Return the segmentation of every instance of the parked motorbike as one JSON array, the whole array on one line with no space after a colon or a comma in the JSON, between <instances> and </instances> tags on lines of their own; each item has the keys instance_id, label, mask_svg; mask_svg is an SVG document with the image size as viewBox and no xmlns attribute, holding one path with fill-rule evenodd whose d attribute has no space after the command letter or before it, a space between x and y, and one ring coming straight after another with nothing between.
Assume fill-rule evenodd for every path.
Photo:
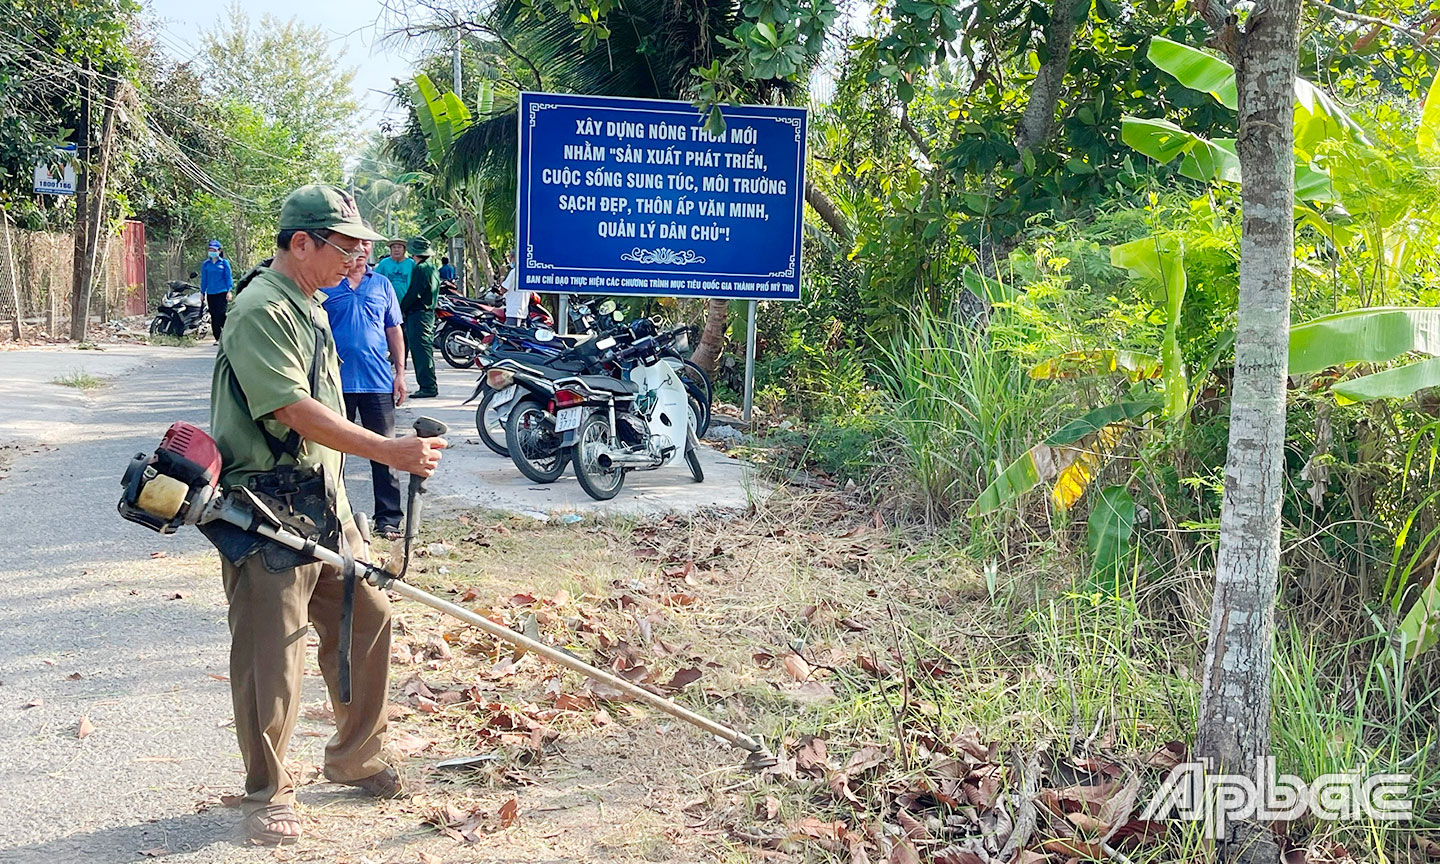
<instances>
[{"instance_id":1,"label":"parked motorbike","mask_svg":"<svg viewBox=\"0 0 1440 864\"><path fill-rule=\"evenodd\" d=\"M175 280L167 283L167 292L158 304L156 313L150 324L150 335L164 335L176 337L194 336L209 325L209 310L200 288L191 282ZM191 273L189 277L194 278L196 274Z\"/></svg>"},{"instance_id":2,"label":"parked motorbike","mask_svg":"<svg viewBox=\"0 0 1440 864\"><path fill-rule=\"evenodd\" d=\"M487 370L467 403L481 396L476 415L477 431L490 450L510 457L522 474L534 482L547 483L559 479L569 460L562 454L559 439L548 432L554 422L550 405L557 380L577 375L619 376L623 371L606 353L622 342L628 344L633 338L628 330L618 334L589 340L554 354L541 354L532 350L514 350L500 343L492 343L484 356ZM541 345L552 341L555 336L542 328L533 336Z\"/></svg>"},{"instance_id":3,"label":"parked motorbike","mask_svg":"<svg viewBox=\"0 0 1440 864\"><path fill-rule=\"evenodd\" d=\"M461 297L457 294L442 292L437 302L436 314L439 327L434 341L447 363L456 368L472 368L476 361L476 354L495 332L496 325L503 326L504 311L502 299L494 298L499 305L488 305L485 297L478 300ZM553 328L553 318L545 307L535 300L532 304L527 324L531 327Z\"/></svg>"},{"instance_id":4,"label":"parked motorbike","mask_svg":"<svg viewBox=\"0 0 1440 864\"><path fill-rule=\"evenodd\" d=\"M562 452L568 452L577 480L586 493L596 500L610 500L621 490L629 471L660 469L684 459L696 483L705 478L697 450L693 413L689 408L686 387L662 353L663 336L646 335L613 355L616 362L633 365L626 381L599 376L576 376L558 381L554 395L553 434L561 437ZM670 337L678 337L682 331L671 331Z\"/></svg>"}]
</instances>

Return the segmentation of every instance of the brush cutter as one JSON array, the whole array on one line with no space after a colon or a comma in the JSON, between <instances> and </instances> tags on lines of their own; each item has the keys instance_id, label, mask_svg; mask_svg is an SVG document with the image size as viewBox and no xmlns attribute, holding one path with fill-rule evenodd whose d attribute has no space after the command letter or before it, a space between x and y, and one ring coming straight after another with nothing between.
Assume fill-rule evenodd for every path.
<instances>
[{"instance_id":1,"label":"brush cutter","mask_svg":"<svg viewBox=\"0 0 1440 864\"><path fill-rule=\"evenodd\" d=\"M697 727L748 752L745 767L758 770L777 762L761 741L694 712L618 676L584 662L566 652L498 624L463 607L440 598L402 581L408 565L410 549L419 527L426 481L421 475L410 475L403 558L397 573L321 545L293 530L250 490L239 485L220 491L221 459L217 444L206 432L190 423L172 423L154 454L137 454L125 471L118 510L122 517L163 534L173 534L180 526L222 522L332 566L345 573L424 604L481 629L493 637L610 686L666 714ZM442 422L422 417L414 423L417 436L438 437L448 430Z\"/></svg>"}]
</instances>

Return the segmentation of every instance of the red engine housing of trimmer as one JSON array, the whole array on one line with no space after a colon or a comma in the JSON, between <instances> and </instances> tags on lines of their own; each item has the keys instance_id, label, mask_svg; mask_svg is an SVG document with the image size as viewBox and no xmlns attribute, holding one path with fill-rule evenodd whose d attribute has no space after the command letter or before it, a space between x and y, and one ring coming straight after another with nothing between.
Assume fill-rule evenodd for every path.
<instances>
[{"instance_id":1,"label":"red engine housing of trimmer","mask_svg":"<svg viewBox=\"0 0 1440 864\"><path fill-rule=\"evenodd\" d=\"M171 470L162 471L193 486L197 484L214 486L218 483L221 472L221 456L216 443L203 429L187 422L175 422L168 428L155 454L157 461L164 459Z\"/></svg>"},{"instance_id":2,"label":"red engine housing of trimmer","mask_svg":"<svg viewBox=\"0 0 1440 864\"><path fill-rule=\"evenodd\" d=\"M222 463L218 444L202 429L187 422L175 422L167 430L153 455L137 454L128 467L121 482L124 490L118 508L123 517L165 534L173 533L175 529L198 516L198 512L212 497L220 479ZM187 488L184 499L172 517L147 511L141 507L141 493L146 485L158 477L164 476L180 482Z\"/></svg>"}]
</instances>

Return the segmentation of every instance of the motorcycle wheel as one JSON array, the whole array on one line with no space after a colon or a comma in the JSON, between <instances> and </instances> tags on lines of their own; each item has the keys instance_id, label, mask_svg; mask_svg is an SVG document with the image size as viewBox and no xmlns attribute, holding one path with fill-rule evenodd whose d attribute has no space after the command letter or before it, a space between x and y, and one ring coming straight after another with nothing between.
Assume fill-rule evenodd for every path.
<instances>
[{"instance_id":1,"label":"motorcycle wheel","mask_svg":"<svg viewBox=\"0 0 1440 864\"><path fill-rule=\"evenodd\" d=\"M611 445L613 437L608 418L604 413L593 413L583 421L577 433L573 457L576 478L583 490L595 500L610 500L621 490L625 480L625 469L617 465L605 470L599 463L597 449Z\"/></svg>"},{"instance_id":2,"label":"motorcycle wheel","mask_svg":"<svg viewBox=\"0 0 1440 864\"><path fill-rule=\"evenodd\" d=\"M709 403L699 398L691 386L687 384L687 394L692 420L692 428L697 438L703 437L707 434L710 423L710 410Z\"/></svg>"},{"instance_id":3,"label":"motorcycle wheel","mask_svg":"<svg viewBox=\"0 0 1440 864\"><path fill-rule=\"evenodd\" d=\"M167 321L158 315L151 320L149 331L150 335L154 336L167 335L168 331Z\"/></svg>"},{"instance_id":4,"label":"motorcycle wheel","mask_svg":"<svg viewBox=\"0 0 1440 864\"><path fill-rule=\"evenodd\" d=\"M441 353L448 364L455 368L465 369L473 367L476 361L476 354L475 350L459 341L459 337L464 334L457 330L448 330L440 341Z\"/></svg>"},{"instance_id":5,"label":"motorcycle wheel","mask_svg":"<svg viewBox=\"0 0 1440 864\"><path fill-rule=\"evenodd\" d=\"M698 445L693 429L687 433L688 439L688 445L685 457L686 462L696 483L704 483L704 473L698 452Z\"/></svg>"},{"instance_id":6,"label":"motorcycle wheel","mask_svg":"<svg viewBox=\"0 0 1440 864\"><path fill-rule=\"evenodd\" d=\"M476 412L476 424L478 434L484 444L493 452L501 456L509 456L509 451L506 445L506 432L505 425L499 418L497 414L489 409L493 399L498 391L487 388L486 393L477 407Z\"/></svg>"},{"instance_id":7,"label":"motorcycle wheel","mask_svg":"<svg viewBox=\"0 0 1440 864\"><path fill-rule=\"evenodd\" d=\"M553 427L554 420L537 400L527 397L518 401L511 410L506 427L506 443L509 456L524 476L537 483L552 483L562 475L569 462L569 451L561 446Z\"/></svg>"}]
</instances>

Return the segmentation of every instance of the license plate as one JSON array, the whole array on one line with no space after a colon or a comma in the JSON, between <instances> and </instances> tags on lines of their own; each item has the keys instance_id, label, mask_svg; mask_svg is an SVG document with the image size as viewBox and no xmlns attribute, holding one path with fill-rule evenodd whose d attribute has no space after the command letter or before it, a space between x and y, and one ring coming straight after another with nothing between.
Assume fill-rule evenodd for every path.
<instances>
[{"instance_id":1,"label":"license plate","mask_svg":"<svg viewBox=\"0 0 1440 864\"><path fill-rule=\"evenodd\" d=\"M497 392L495 397L491 401L491 408L495 409L509 402L514 398L517 388L513 385Z\"/></svg>"},{"instance_id":2,"label":"license plate","mask_svg":"<svg viewBox=\"0 0 1440 864\"><path fill-rule=\"evenodd\" d=\"M555 432L565 432L578 428L582 419L582 407L571 407L562 409L556 413Z\"/></svg>"}]
</instances>

